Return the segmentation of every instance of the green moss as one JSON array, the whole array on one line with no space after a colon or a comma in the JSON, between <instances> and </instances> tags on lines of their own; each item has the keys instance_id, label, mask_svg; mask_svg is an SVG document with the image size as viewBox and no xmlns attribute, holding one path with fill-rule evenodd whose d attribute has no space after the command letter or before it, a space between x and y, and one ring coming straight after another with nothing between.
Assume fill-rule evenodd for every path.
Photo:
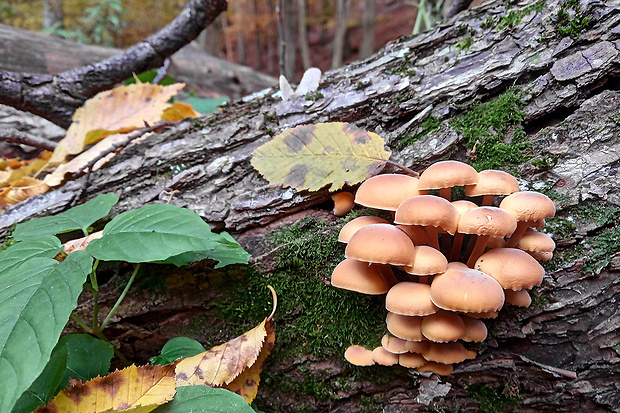
<instances>
[{"instance_id":1,"label":"green moss","mask_svg":"<svg viewBox=\"0 0 620 413\"><path fill-rule=\"evenodd\" d=\"M9 234L4 240L0 246L0 252L4 250L17 243Z\"/></svg>"},{"instance_id":2,"label":"green moss","mask_svg":"<svg viewBox=\"0 0 620 413\"><path fill-rule=\"evenodd\" d=\"M479 405L481 411L485 413L494 413L512 410L518 406L518 398L514 397L507 397L501 392L503 391L502 386L495 388L485 384L474 384L467 387L468 396Z\"/></svg>"},{"instance_id":3,"label":"green moss","mask_svg":"<svg viewBox=\"0 0 620 413\"><path fill-rule=\"evenodd\" d=\"M460 116L451 120L449 125L464 137L466 146L471 149L472 157L470 162L476 170L510 168L521 164L530 158L531 142L526 138L525 133L519 124L524 118L522 95L511 88L494 100L488 102L475 104L468 110ZM505 142L505 135L512 129L512 136Z\"/></svg>"},{"instance_id":4,"label":"green moss","mask_svg":"<svg viewBox=\"0 0 620 413\"><path fill-rule=\"evenodd\" d=\"M467 35L462 41L456 44L456 47L461 51L468 51L471 46L473 42L472 37L469 35Z\"/></svg>"},{"instance_id":5,"label":"green moss","mask_svg":"<svg viewBox=\"0 0 620 413\"><path fill-rule=\"evenodd\" d=\"M620 208L614 205L604 203L600 201L588 201L572 207L568 211L569 214L573 214L582 219L590 222L594 221L598 227L606 226L616 222Z\"/></svg>"},{"instance_id":6,"label":"green moss","mask_svg":"<svg viewBox=\"0 0 620 413\"><path fill-rule=\"evenodd\" d=\"M397 142L395 143L395 147L399 150L403 149L426 137L429 133L439 129L442 122L440 119L431 114L421 122L415 134L406 134L399 137Z\"/></svg>"},{"instance_id":7,"label":"green moss","mask_svg":"<svg viewBox=\"0 0 620 413\"><path fill-rule=\"evenodd\" d=\"M314 101L323 98L324 96L322 93L317 91L318 92L313 93L309 93L305 95L305 100L308 101Z\"/></svg>"},{"instance_id":8,"label":"green moss","mask_svg":"<svg viewBox=\"0 0 620 413\"><path fill-rule=\"evenodd\" d=\"M544 156L531 160L532 165L539 169L546 170L553 168L557 163L559 159L559 155L554 155L550 156Z\"/></svg>"},{"instance_id":9,"label":"green moss","mask_svg":"<svg viewBox=\"0 0 620 413\"><path fill-rule=\"evenodd\" d=\"M277 119L277 114L274 112L270 113L265 113L263 117L265 122L275 122Z\"/></svg>"},{"instance_id":10,"label":"green moss","mask_svg":"<svg viewBox=\"0 0 620 413\"><path fill-rule=\"evenodd\" d=\"M587 256L581 271L584 274L597 274L611 263L612 257L614 254L620 251L620 227L616 227L612 229L606 229L595 237L591 242L591 253Z\"/></svg>"},{"instance_id":11,"label":"green moss","mask_svg":"<svg viewBox=\"0 0 620 413\"><path fill-rule=\"evenodd\" d=\"M517 11L511 11L505 16L501 19L498 25L497 29L501 30L509 26L514 26L519 24L523 18L529 14L533 11L540 12L544 7L544 2L538 2L534 4Z\"/></svg>"},{"instance_id":12,"label":"green moss","mask_svg":"<svg viewBox=\"0 0 620 413\"><path fill-rule=\"evenodd\" d=\"M566 240L570 239L574 236L576 229L576 223L572 220L560 217L554 217L554 218L546 220L545 225L545 232L551 235L553 238Z\"/></svg>"},{"instance_id":13,"label":"green moss","mask_svg":"<svg viewBox=\"0 0 620 413\"><path fill-rule=\"evenodd\" d=\"M482 22L480 27L484 29L487 29L493 27L494 21L493 17L491 16L487 16L486 20L483 23Z\"/></svg>"},{"instance_id":14,"label":"green moss","mask_svg":"<svg viewBox=\"0 0 620 413\"><path fill-rule=\"evenodd\" d=\"M562 4L554 21L558 34L563 37L568 36L572 38L578 37L581 33L584 30L588 27L590 20L590 16L585 15L580 6L579 0L567 0Z\"/></svg>"},{"instance_id":15,"label":"green moss","mask_svg":"<svg viewBox=\"0 0 620 413\"><path fill-rule=\"evenodd\" d=\"M337 263L344 259L344 244L336 242L338 233L345 220L336 224L319 221L313 218L307 218L293 225L271 235L272 246L276 248L275 269L267 273L249 269L242 280L229 283L227 296L232 297L231 301L218 303L221 314L230 325L240 326L240 331L263 320L270 313L271 301L266 285L271 284L278 294L278 308L275 317L277 339L275 352L290 356L304 354L311 354L317 357L341 355L350 344L359 344L373 347L378 345L385 330L385 310L381 298L338 289L328 285L328 280Z\"/></svg>"}]
</instances>

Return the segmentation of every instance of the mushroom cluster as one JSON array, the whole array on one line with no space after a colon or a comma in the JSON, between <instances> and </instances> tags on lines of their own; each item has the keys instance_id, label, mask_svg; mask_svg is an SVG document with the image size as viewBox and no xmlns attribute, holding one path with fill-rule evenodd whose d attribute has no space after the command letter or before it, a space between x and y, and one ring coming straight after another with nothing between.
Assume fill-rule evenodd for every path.
<instances>
[{"instance_id":1,"label":"mushroom cluster","mask_svg":"<svg viewBox=\"0 0 620 413\"><path fill-rule=\"evenodd\" d=\"M395 174L378 175L365 181L355 193L355 204L392 212L393 222L374 216L358 217L345 225L339 235L339 241L346 243L345 258L334 270L331 279L332 286L362 293L378 295L385 294L385 305L388 312L386 322L389 333L384 336L380 347L370 350L358 345L350 346L345 353L345 359L356 365L400 365L423 372L432 372L442 375L451 374L454 364L477 356L461 342L481 342L487 337L487 329L481 319L494 318L505 304L527 307L531 302L528 290L541 284L545 270L537 260L551 260L555 245L549 236L536 230L544 227L545 219L555 216L555 206L549 198L537 192L519 191L517 180L505 171L486 170L479 173L469 165L455 161L443 161L431 165L418 177ZM452 187L464 186L467 200L451 201Z\"/></svg>"}]
</instances>

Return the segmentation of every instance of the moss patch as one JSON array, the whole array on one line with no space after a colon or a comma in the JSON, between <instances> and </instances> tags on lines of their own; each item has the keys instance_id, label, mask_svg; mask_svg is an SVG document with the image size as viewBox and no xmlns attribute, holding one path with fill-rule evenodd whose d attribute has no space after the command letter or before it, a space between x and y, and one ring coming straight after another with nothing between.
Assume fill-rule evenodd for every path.
<instances>
[{"instance_id":1,"label":"moss patch","mask_svg":"<svg viewBox=\"0 0 620 413\"><path fill-rule=\"evenodd\" d=\"M271 235L272 246L277 249L274 270L267 273L249 269L242 280L232 281L227 284L227 295L233 300L217 303L220 313L230 325L238 326L241 332L263 320L270 312L271 300L266 285L271 284L278 294L279 305L275 317L277 339L275 353L282 353L277 356L298 356L302 354L310 354L316 357L341 355L350 344L359 344L371 347L380 345L380 339L385 332L385 311L382 297L375 297L333 288L327 283L335 266L344 259L345 245L337 242L338 232L346 220L330 223L320 221L313 218L307 218L297 223Z\"/></svg>"},{"instance_id":2,"label":"moss patch","mask_svg":"<svg viewBox=\"0 0 620 413\"><path fill-rule=\"evenodd\" d=\"M426 137L430 133L438 129L442 123L441 119L438 118L431 114L421 122L415 134L406 134L401 136L397 141L394 146L399 150L403 149Z\"/></svg>"},{"instance_id":3,"label":"moss patch","mask_svg":"<svg viewBox=\"0 0 620 413\"><path fill-rule=\"evenodd\" d=\"M470 162L473 167L479 171L486 169L512 168L523 163L531 158L531 142L526 138L524 130L520 125L524 117L522 95L511 88L494 100L488 102L475 104L468 110L460 116L452 120L449 125L464 137L466 146L470 149L472 154ZM506 137L508 130L512 130L512 137Z\"/></svg>"},{"instance_id":4,"label":"moss patch","mask_svg":"<svg viewBox=\"0 0 620 413\"><path fill-rule=\"evenodd\" d=\"M529 14L533 11L540 12L544 6L544 2L538 2L520 10L514 11L516 10L511 11L501 19L498 25L497 29L500 30L510 26L511 27L519 24L523 18Z\"/></svg>"},{"instance_id":5,"label":"moss patch","mask_svg":"<svg viewBox=\"0 0 620 413\"><path fill-rule=\"evenodd\" d=\"M467 387L468 396L479 405L481 411L485 413L493 413L507 411L518 406L518 398L514 397L508 397L504 395L501 386L496 388L490 386L485 384L474 384Z\"/></svg>"},{"instance_id":6,"label":"moss patch","mask_svg":"<svg viewBox=\"0 0 620 413\"><path fill-rule=\"evenodd\" d=\"M588 27L590 20L590 16L587 16L581 9L579 0L567 0L562 4L554 21L558 34L563 37L568 36L572 38L578 37L581 33L584 30Z\"/></svg>"}]
</instances>

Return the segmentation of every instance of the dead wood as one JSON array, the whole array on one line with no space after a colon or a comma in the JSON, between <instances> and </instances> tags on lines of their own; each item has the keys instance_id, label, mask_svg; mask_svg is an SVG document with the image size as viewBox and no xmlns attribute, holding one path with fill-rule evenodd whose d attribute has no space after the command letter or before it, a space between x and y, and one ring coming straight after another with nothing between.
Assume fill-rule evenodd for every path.
<instances>
[{"instance_id":1,"label":"dead wood","mask_svg":"<svg viewBox=\"0 0 620 413\"><path fill-rule=\"evenodd\" d=\"M396 161L417 171L438 159L467 159L477 154L449 124L473 102L492 100L512 86L522 93L524 116L522 125L532 146L530 159L517 161L523 189L554 191L559 215L570 216L570 208L579 205L620 205L620 164L618 113L620 105L620 9L599 1L587 4L592 23L574 38L558 36L554 22L561 2L550 1L540 11L527 13L516 26L488 25L488 15L495 24L508 14L505 4L497 2L457 15L454 19L416 37L399 39L368 59L325 74L319 89L323 97L284 102L268 93L231 104L220 113L182 123L143 142L127 146L106 168L92 173L83 200L113 190L121 199L115 213L155 202L167 202L170 192L177 190L171 202L195 211L216 228L232 231L256 257L266 252L258 246L267 226L299 211L319 213L315 207L327 199L327 193L296 193L290 189L267 184L250 166L249 160L254 149L285 129L299 124L345 120L385 137ZM484 384L517 401L504 409L527 412L620 411L619 335L620 259L615 255L605 257L610 264L600 271L583 272L584 258L578 254L548 274L538 294L545 298L526 310L508 311L491 323L491 337L481 346L479 358L459 365L452 376L439 380L403 375L396 381L381 384L364 382L349 390L338 387L343 360L273 360L268 368L271 374L286 376L299 363L334 389L333 398L282 391L274 383L261 385L262 409L269 411L297 411L300 405L310 406L311 411L362 412L363 397L381 399L383 411L480 411L482 402L471 394L472 384ZM23 202L0 215L0 227L6 229L16 222L65 210L82 187L83 177L58 189ZM186 290L185 296L160 298L158 302L125 309L129 331L139 318L155 313L177 322L184 308L190 318L213 297ZM576 226L572 235L556 235L560 253L607 229L605 221L572 218ZM429 113L444 121L439 129L399 151L397 142L414 132ZM143 344L147 331L124 333ZM461 46L468 35L472 43L469 49Z\"/></svg>"}]
</instances>

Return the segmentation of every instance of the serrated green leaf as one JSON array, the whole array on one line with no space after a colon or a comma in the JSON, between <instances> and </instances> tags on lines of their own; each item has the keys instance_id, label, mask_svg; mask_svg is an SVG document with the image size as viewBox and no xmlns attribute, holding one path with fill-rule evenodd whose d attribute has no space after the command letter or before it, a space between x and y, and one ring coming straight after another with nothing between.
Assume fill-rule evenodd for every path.
<instances>
[{"instance_id":1,"label":"serrated green leaf","mask_svg":"<svg viewBox=\"0 0 620 413\"><path fill-rule=\"evenodd\" d=\"M184 358L194 356L207 350L196 340L186 337L177 337L168 341L163 347L159 356L152 357L150 360L151 364L156 365L165 365L170 364L179 358Z\"/></svg>"},{"instance_id":2,"label":"serrated green leaf","mask_svg":"<svg viewBox=\"0 0 620 413\"><path fill-rule=\"evenodd\" d=\"M35 240L30 240L26 242L18 242L0 253L0 275L32 258L39 257L53 258L61 251L62 247L59 239L51 235L46 236L42 236Z\"/></svg>"},{"instance_id":3,"label":"serrated green leaf","mask_svg":"<svg viewBox=\"0 0 620 413\"><path fill-rule=\"evenodd\" d=\"M0 388L0 412L10 412L20 395L29 388L45 367L65 325L77 303L77 299L82 290L86 277L92 268L92 257L82 251L77 251L61 262L48 258L36 257L0 274L0 368L3 384Z\"/></svg>"},{"instance_id":4,"label":"serrated green leaf","mask_svg":"<svg viewBox=\"0 0 620 413\"><path fill-rule=\"evenodd\" d=\"M365 131L347 123L334 122L299 126L285 131L254 151L251 163L270 183L293 187L298 190L306 190L315 191L327 186L330 191L339 190L346 183L353 185L379 173L391 155L389 151L384 150L384 140L377 134Z\"/></svg>"},{"instance_id":5,"label":"serrated green leaf","mask_svg":"<svg viewBox=\"0 0 620 413\"><path fill-rule=\"evenodd\" d=\"M185 413L189 412L198 413L255 413L254 411L242 397L234 393L224 389L210 387L202 385L190 386L178 387L174 399L170 402L153 410L153 413Z\"/></svg>"},{"instance_id":6,"label":"serrated green leaf","mask_svg":"<svg viewBox=\"0 0 620 413\"><path fill-rule=\"evenodd\" d=\"M122 213L109 222L103 230L101 238L90 242L86 251L98 259L106 261L123 261L135 263L144 262L170 262L186 264L192 258L209 258L220 262L220 266L234 262L247 262L248 254L227 234L223 235L212 233L208 224L192 211L169 204L156 204Z\"/></svg>"},{"instance_id":7,"label":"serrated green leaf","mask_svg":"<svg viewBox=\"0 0 620 413\"><path fill-rule=\"evenodd\" d=\"M61 385L65 371L67 362L67 350L65 345L59 342L54 348L51 354L50 359L42 372L32 384L21 396L13 408L12 413L28 413L45 404L55 396L64 386Z\"/></svg>"},{"instance_id":8,"label":"serrated green leaf","mask_svg":"<svg viewBox=\"0 0 620 413\"><path fill-rule=\"evenodd\" d=\"M113 193L102 194L91 200L59 214L52 216L32 219L24 223L18 224L12 235L14 239L19 241L31 238L38 238L44 235L54 235L74 230L80 229L86 234L89 226L98 220L108 215L111 209L118 201L118 197Z\"/></svg>"}]
</instances>

